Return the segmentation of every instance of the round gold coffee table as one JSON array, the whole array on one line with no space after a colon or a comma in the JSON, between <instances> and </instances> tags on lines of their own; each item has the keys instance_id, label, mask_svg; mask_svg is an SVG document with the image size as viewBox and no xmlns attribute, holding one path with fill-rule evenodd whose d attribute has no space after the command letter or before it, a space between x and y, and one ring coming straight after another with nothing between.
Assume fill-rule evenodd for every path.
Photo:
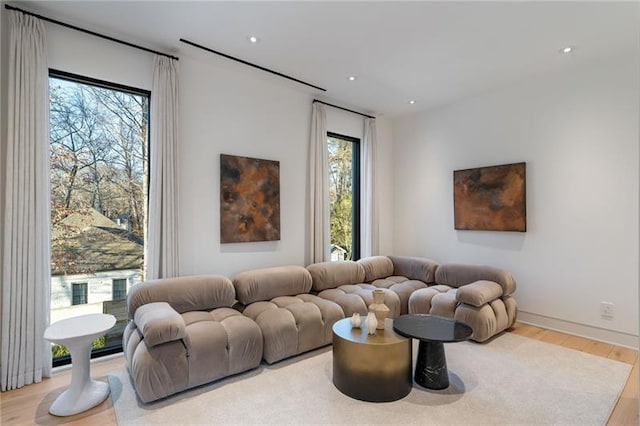
<instances>
[{"instance_id":1,"label":"round gold coffee table","mask_svg":"<svg viewBox=\"0 0 640 426\"><path fill-rule=\"evenodd\" d=\"M365 328L351 328L350 318L345 318L335 323L333 327L333 384L343 393L355 399L373 402L381 402L394 401L402 398L410 392L412 387L412 372L411 339L401 336L393 331L393 320L389 319L385 320L385 329L377 330L375 335L368 335Z\"/></svg>"}]
</instances>

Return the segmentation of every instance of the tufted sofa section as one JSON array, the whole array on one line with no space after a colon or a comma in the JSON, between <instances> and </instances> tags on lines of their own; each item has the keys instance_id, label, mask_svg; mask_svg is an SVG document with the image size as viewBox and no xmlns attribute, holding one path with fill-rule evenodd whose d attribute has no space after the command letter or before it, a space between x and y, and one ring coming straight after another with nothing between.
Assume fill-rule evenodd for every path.
<instances>
[{"instance_id":1,"label":"tufted sofa section","mask_svg":"<svg viewBox=\"0 0 640 426\"><path fill-rule=\"evenodd\" d=\"M324 262L308 265L307 269L312 277L312 289L321 298L337 303L342 309L345 316L351 317L355 312L365 316L368 311L368 306L373 303L373 291L379 287L365 282L366 272L362 263L350 261L337 261L333 262ZM394 318L399 316L401 312L401 302L397 294L385 288L384 302L390 310L389 317ZM373 269L378 267L377 263L366 264Z\"/></svg>"},{"instance_id":2,"label":"tufted sofa section","mask_svg":"<svg viewBox=\"0 0 640 426\"><path fill-rule=\"evenodd\" d=\"M517 305L515 299L511 296L516 288L516 281L509 272L490 266L448 263L438 266L435 275L435 285L417 290L410 295L408 307L410 314L429 314L452 317L469 325L473 331L471 339L479 342L483 342L500 332L512 326L515 322L517 314Z\"/></svg>"},{"instance_id":3,"label":"tufted sofa section","mask_svg":"<svg viewBox=\"0 0 640 426\"><path fill-rule=\"evenodd\" d=\"M257 324L230 307L235 303L234 287L228 278L216 275L206 275L152 280L132 286L127 298L128 313L131 320L123 333L123 347L127 366L136 392L143 402L150 402L211 381L257 367L260 363L263 350L263 341L261 331Z\"/></svg>"},{"instance_id":4,"label":"tufted sofa section","mask_svg":"<svg viewBox=\"0 0 640 426\"><path fill-rule=\"evenodd\" d=\"M278 361L331 343L332 339L332 327L335 322L345 317L342 308L331 301L309 294L312 287L311 274L302 266L281 266L277 267L252 270L238 274L233 280L237 299L244 306L242 314L254 321L260 327L263 338L263 359L270 364Z\"/></svg>"},{"instance_id":5,"label":"tufted sofa section","mask_svg":"<svg viewBox=\"0 0 640 426\"><path fill-rule=\"evenodd\" d=\"M371 284L375 287L388 289L397 294L400 302L400 315L408 314L408 302L411 295L415 290L426 288L435 281L435 272L438 265L435 261L425 258L393 256L374 256L357 260L363 266L365 273L364 281Z\"/></svg>"}]
</instances>

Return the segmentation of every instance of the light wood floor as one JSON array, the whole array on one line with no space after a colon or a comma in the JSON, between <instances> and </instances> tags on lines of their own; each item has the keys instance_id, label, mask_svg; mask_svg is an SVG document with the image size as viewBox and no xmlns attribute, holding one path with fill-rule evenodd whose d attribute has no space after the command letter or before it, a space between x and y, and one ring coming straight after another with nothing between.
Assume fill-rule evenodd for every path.
<instances>
[{"instance_id":1,"label":"light wood floor","mask_svg":"<svg viewBox=\"0 0 640 426\"><path fill-rule=\"evenodd\" d=\"M27 425L31 424L46 425L117 425L113 405L110 396L105 402L83 413L68 417L56 417L48 414L48 408L55 399L70 383L70 370L55 373L52 378L43 380L43 382L0 394L0 425ZM638 397L639 387L638 356L637 351L519 323L517 323L509 332L523 336L627 363L634 366L620 398L607 424L612 425L639 425ZM92 363L92 378L104 380L110 371L121 368L124 364L122 356L105 361Z\"/></svg>"}]
</instances>

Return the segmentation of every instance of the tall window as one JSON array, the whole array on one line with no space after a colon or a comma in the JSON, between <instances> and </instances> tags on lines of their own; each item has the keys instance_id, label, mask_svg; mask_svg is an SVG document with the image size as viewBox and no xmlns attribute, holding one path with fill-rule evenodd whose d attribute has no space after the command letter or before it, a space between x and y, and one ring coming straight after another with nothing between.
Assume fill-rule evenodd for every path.
<instances>
[{"instance_id":1,"label":"tall window","mask_svg":"<svg viewBox=\"0 0 640 426\"><path fill-rule=\"evenodd\" d=\"M117 325L104 336L94 342L94 353L105 354L121 350L121 335L127 320L125 295L127 281L134 283L141 281L144 250L144 229L147 192L149 92L52 70L49 77L50 104L51 226L51 322L88 313L110 313L117 317ZM64 347L53 346L54 366L68 361L68 355Z\"/></svg>"},{"instance_id":2,"label":"tall window","mask_svg":"<svg viewBox=\"0 0 640 426\"><path fill-rule=\"evenodd\" d=\"M360 252L359 244L360 238L360 231L359 168L359 139L333 133L328 133L327 143L328 147L330 214L331 260L359 260Z\"/></svg>"}]
</instances>

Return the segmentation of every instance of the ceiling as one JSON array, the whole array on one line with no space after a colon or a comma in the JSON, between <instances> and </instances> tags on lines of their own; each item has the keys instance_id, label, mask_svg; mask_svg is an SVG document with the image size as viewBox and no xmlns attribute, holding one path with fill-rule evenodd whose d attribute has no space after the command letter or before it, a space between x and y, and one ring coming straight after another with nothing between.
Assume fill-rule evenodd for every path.
<instances>
[{"instance_id":1,"label":"ceiling","mask_svg":"<svg viewBox=\"0 0 640 426\"><path fill-rule=\"evenodd\" d=\"M640 2L478 2L396 2L319 2L301 1L295 2L89 1L12 1L12 5L69 23L179 56L189 50L191 55L195 49L178 41L183 38L326 89L322 92L303 86L318 98L371 114L392 115L406 114L443 104L530 76L574 63L625 51L638 56L640 35ZM572 54L560 54L559 50L566 46L576 47ZM261 39L256 45L248 42L248 35L256 35ZM347 79L350 75L358 76L354 82Z\"/></svg>"}]
</instances>

